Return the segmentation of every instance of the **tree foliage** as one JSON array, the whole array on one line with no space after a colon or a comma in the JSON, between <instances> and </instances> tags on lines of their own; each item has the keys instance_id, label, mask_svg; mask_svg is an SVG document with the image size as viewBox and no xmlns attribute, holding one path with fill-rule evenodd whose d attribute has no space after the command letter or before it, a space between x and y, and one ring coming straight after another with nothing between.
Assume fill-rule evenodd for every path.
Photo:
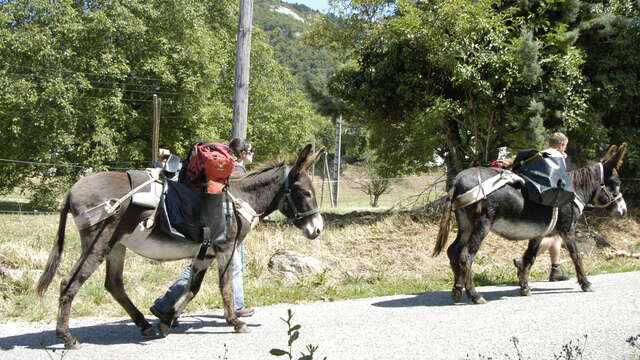
<instances>
[{"instance_id":1,"label":"tree foliage","mask_svg":"<svg viewBox=\"0 0 640 360\"><path fill-rule=\"evenodd\" d=\"M292 75L297 79L301 90L306 82L324 83L337 70L339 63L338 58L326 49L315 49L307 45L304 40L304 34L309 25L321 18L322 14L303 5L285 3L279 0L257 0L255 4L254 23L264 31L267 36L268 42L273 46L275 59L282 65L289 69ZM276 7L287 9L298 16L298 18L288 14L275 11Z\"/></svg>"},{"instance_id":2,"label":"tree foliage","mask_svg":"<svg viewBox=\"0 0 640 360\"><path fill-rule=\"evenodd\" d=\"M584 52L575 46L575 31L579 25L575 15L579 5L577 1L481 1L453 0L416 2L412 1L353 0L340 2L347 11L341 18L328 18L315 30L317 39L322 39L326 45L342 49L353 61L330 81L330 90L355 110L359 122L370 129L380 157L406 172L425 170L439 158L444 158L451 176L469 165L484 163L496 157L499 146L514 148L540 146L549 129L572 129L583 123L588 106L585 79L581 71L584 60Z\"/></svg>"},{"instance_id":3,"label":"tree foliage","mask_svg":"<svg viewBox=\"0 0 640 360\"><path fill-rule=\"evenodd\" d=\"M225 0L208 2L176 1L82 1L12 0L0 2L0 87L4 90L0 102L0 158L56 164L79 164L75 166L26 165L21 163L1 163L0 192L10 191L17 186L28 188L41 204L53 204L55 198L49 194L59 194L88 169L98 170L149 165L151 128L151 97L154 92L162 99L160 146L181 154L196 140L227 140L230 133L238 8L237 1ZM288 71L273 60L273 51L262 32L258 31L253 36L248 133L261 157L293 152L312 139L318 118Z\"/></svg>"},{"instance_id":4,"label":"tree foliage","mask_svg":"<svg viewBox=\"0 0 640 360\"><path fill-rule=\"evenodd\" d=\"M608 1L585 1L581 15L583 20L577 44L586 54L583 71L588 80L590 112L590 121L586 126L575 129L570 135L577 140L576 154L582 159L593 159L602 154L608 143L617 144L624 142L631 144L623 170L627 177L640 177L640 154L636 145L640 144L640 131L638 127L640 110L640 48L636 45L640 39L640 2L629 0L612 0Z\"/></svg>"}]
</instances>

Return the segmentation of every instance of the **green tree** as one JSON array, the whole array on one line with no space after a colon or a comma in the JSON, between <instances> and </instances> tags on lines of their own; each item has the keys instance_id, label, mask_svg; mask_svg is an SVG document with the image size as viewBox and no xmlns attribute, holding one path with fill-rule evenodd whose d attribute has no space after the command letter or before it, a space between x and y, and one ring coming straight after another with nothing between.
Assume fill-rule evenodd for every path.
<instances>
[{"instance_id":1,"label":"green tree","mask_svg":"<svg viewBox=\"0 0 640 360\"><path fill-rule=\"evenodd\" d=\"M438 157L445 160L450 177L470 165L483 163L495 158L499 146L516 148L540 145L548 128L572 128L581 123L586 106L586 93L583 88L584 80L580 70L583 60L582 52L572 45L573 17L566 15L575 11L560 2L545 2L543 6L528 9L509 2L453 0L420 2L406 1L359 0L341 2L346 11L341 18L326 18L314 32L317 39L326 45L340 48L352 61L330 81L331 92L343 99L356 115L355 119L370 129L379 157L403 172L423 171L433 165ZM558 15L552 22L550 14Z\"/></svg>"},{"instance_id":2,"label":"green tree","mask_svg":"<svg viewBox=\"0 0 640 360\"><path fill-rule=\"evenodd\" d=\"M156 92L162 99L160 146L181 154L197 139L227 141L230 127L238 5L236 1L195 2L183 0L165 1L82 1L11 0L0 2L0 82L3 92L0 102L0 158L26 160L41 163L79 164L75 166L28 165L2 162L3 171L0 177L0 192L6 193L16 187L29 189L34 199L42 205L54 206L57 196L88 170L102 170L112 167L138 167L150 164L151 95ZM264 35L256 33L252 58L249 133L263 156L292 152L311 139L317 117L293 78L273 58L272 48L267 44Z\"/></svg>"},{"instance_id":3,"label":"green tree","mask_svg":"<svg viewBox=\"0 0 640 360\"><path fill-rule=\"evenodd\" d=\"M623 169L625 177L638 177L640 173L640 155L636 145L640 144L640 130L637 125L640 111L640 48L636 45L640 38L640 5L637 1L623 0L612 0L604 2L586 1L581 14L582 22L577 46L585 51L586 59L583 70L587 78L590 97L589 122L586 126L576 128L570 135L576 146L572 148L578 159L593 159L602 154L609 144L630 143L630 148Z\"/></svg>"}]
</instances>

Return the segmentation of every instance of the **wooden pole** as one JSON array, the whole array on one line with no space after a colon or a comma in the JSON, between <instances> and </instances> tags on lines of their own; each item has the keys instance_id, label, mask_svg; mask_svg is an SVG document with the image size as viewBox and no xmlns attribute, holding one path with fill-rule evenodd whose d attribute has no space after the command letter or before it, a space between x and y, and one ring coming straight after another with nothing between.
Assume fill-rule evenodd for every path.
<instances>
[{"instance_id":1,"label":"wooden pole","mask_svg":"<svg viewBox=\"0 0 640 360\"><path fill-rule=\"evenodd\" d=\"M153 103L152 124L152 155L151 159L152 167L160 167L160 162L158 161L159 147L159 133L160 111L160 100L157 95L158 94L153 94L152 103Z\"/></svg>"},{"instance_id":2,"label":"wooden pole","mask_svg":"<svg viewBox=\"0 0 640 360\"><path fill-rule=\"evenodd\" d=\"M324 194L325 178L325 174L324 167L323 165L322 177L321 192L320 203L320 207L321 209L323 204L324 198ZM326 164L326 151L324 154L324 159Z\"/></svg>"},{"instance_id":3,"label":"wooden pole","mask_svg":"<svg viewBox=\"0 0 640 360\"><path fill-rule=\"evenodd\" d=\"M236 137L245 139L247 135L248 99L249 95L250 56L251 50L251 33L253 6L253 0L240 0L240 11L237 35L236 58L236 64L235 83L233 103L232 138Z\"/></svg>"},{"instance_id":4,"label":"wooden pole","mask_svg":"<svg viewBox=\"0 0 640 360\"><path fill-rule=\"evenodd\" d=\"M334 207L338 207L339 197L339 187L341 164L341 139L342 115L340 114L336 122L336 155L334 159L335 177L335 186L333 194L334 198Z\"/></svg>"},{"instance_id":5,"label":"wooden pole","mask_svg":"<svg viewBox=\"0 0 640 360\"><path fill-rule=\"evenodd\" d=\"M331 177L328 164L328 157L326 151L325 153L324 160L324 164L325 172L327 175L329 183L328 185L330 201L332 206L336 206L334 204L334 199L332 191Z\"/></svg>"}]
</instances>

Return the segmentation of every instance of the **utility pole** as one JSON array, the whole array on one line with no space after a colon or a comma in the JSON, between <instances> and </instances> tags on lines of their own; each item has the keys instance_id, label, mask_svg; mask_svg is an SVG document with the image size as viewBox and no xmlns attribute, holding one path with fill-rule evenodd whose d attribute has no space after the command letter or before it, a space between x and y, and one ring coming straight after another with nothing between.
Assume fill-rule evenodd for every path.
<instances>
[{"instance_id":1,"label":"utility pole","mask_svg":"<svg viewBox=\"0 0 640 360\"><path fill-rule=\"evenodd\" d=\"M334 206L338 208L339 194L339 187L341 164L341 135L342 119L342 115L340 114L337 119L336 124L336 154L334 158L335 180L335 186L333 195L334 197Z\"/></svg>"},{"instance_id":2,"label":"utility pole","mask_svg":"<svg viewBox=\"0 0 640 360\"><path fill-rule=\"evenodd\" d=\"M237 35L236 58L236 67L233 103L232 138L236 137L245 139L247 134L247 118L248 108L249 86L250 63L251 43L251 33L253 6L253 0L240 0L240 8L239 21Z\"/></svg>"}]
</instances>

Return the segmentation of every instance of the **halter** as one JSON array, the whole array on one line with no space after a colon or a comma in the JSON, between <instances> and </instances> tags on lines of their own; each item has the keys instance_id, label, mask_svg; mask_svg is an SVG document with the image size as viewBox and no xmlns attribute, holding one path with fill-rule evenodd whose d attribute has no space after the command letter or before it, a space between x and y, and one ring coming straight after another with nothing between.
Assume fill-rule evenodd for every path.
<instances>
[{"instance_id":1,"label":"halter","mask_svg":"<svg viewBox=\"0 0 640 360\"><path fill-rule=\"evenodd\" d=\"M623 198L623 196L620 192L615 196L609 191L605 185L604 180L604 171L602 163L598 162L598 164L600 171L600 185L596 191L595 195L593 197L594 200L598 198L599 195L602 191L606 195L608 200L602 204L592 204L593 207L598 208L608 208L611 204L620 202ZM578 206L581 210L584 206L584 202L583 202L576 196L575 200L576 200Z\"/></svg>"},{"instance_id":2,"label":"halter","mask_svg":"<svg viewBox=\"0 0 640 360\"><path fill-rule=\"evenodd\" d=\"M281 208L285 199L291 208L294 214L294 218L297 220L320 212L318 207L312 209L304 212L299 212L294 202L291 194L291 190L289 186L289 173L290 169L289 166L285 166L285 181L283 189L284 195L280 200L278 204L278 208Z\"/></svg>"}]
</instances>

